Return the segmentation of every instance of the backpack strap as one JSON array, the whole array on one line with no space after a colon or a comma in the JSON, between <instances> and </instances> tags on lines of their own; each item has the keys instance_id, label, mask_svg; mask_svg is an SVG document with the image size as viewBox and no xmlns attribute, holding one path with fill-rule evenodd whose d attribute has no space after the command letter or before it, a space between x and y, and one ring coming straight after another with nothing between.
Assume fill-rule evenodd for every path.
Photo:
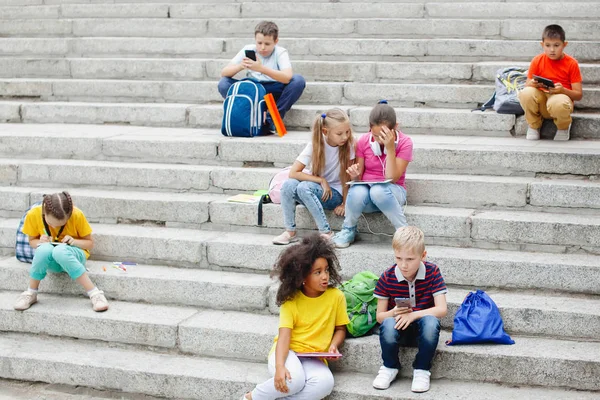
<instances>
[{"instance_id":1,"label":"backpack strap","mask_svg":"<svg viewBox=\"0 0 600 400\"><path fill-rule=\"evenodd\" d=\"M263 203L267 203L271 202L268 194L262 194L260 198L258 204L258 211L257 224L258 226L262 226L263 222Z\"/></svg>"},{"instance_id":2,"label":"backpack strap","mask_svg":"<svg viewBox=\"0 0 600 400\"><path fill-rule=\"evenodd\" d=\"M45 229L46 233L48 236L52 236L51 233L50 229L45 219L44 214L42 211L42 219ZM56 237L56 240L58 240L66 225L66 224L62 226L61 227ZM51 238L54 239L54 237Z\"/></svg>"},{"instance_id":3,"label":"backpack strap","mask_svg":"<svg viewBox=\"0 0 600 400\"><path fill-rule=\"evenodd\" d=\"M495 91L494 92L488 101L485 102L480 108L476 108L470 111L479 111L483 112L488 109L493 108L495 101L496 94Z\"/></svg>"}]
</instances>

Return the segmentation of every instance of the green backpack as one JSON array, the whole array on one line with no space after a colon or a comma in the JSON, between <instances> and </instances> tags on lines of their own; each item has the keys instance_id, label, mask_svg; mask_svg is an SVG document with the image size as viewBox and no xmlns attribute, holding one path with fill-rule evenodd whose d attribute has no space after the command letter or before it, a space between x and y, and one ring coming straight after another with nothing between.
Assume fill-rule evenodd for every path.
<instances>
[{"instance_id":1,"label":"green backpack","mask_svg":"<svg viewBox=\"0 0 600 400\"><path fill-rule=\"evenodd\" d=\"M371 330L377 322L376 319L377 299L373 295L374 290L378 281L378 277L370 271L363 271L353 276L350 280L343 283L340 288L345 295L347 306L347 311L350 322L347 326L348 333L354 337L363 336Z\"/></svg>"}]
</instances>

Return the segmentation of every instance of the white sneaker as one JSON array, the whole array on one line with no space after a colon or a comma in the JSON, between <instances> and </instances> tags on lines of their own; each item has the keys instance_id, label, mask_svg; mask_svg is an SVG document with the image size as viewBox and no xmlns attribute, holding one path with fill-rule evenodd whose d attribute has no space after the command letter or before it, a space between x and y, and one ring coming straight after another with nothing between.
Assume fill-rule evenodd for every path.
<instances>
[{"instance_id":1,"label":"white sneaker","mask_svg":"<svg viewBox=\"0 0 600 400\"><path fill-rule=\"evenodd\" d=\"M377 376L373 382L373 387L381 390L388 389L391 383L396 377L399 371L398 369L390 368L384 367L386 366L381 366Z\"/></svg>"},{"instance_id":2,"label":"white sneaker","mask_svg":"<svg viewBox=\"0 0 600 400\"><path fill-rule=\"evenodd\" d=\"M529 140L539 140L540 138L540 131L536 129L529 127L526 133L526 139Z\"/></svg>"},{"instance_id":3,"label":"white sneaker","mask_svg":"<svg viewBox=\"0 0 600 400\"><path fill-rule=\"evenodd\" d=\"M298 238L297 234L293 236L290 235L288 231L286 231L281 234L273 239L271 243L278 245L287 245L298 240Z\"/></svg>"},{"instance_id":4,"label":"white sneaker","mask_svg":"<svg viewBox=\"0 0 600 400\"><path fill-rule=\"evenodd\" d=\"M35 304L37 301L37 293L34 293L29 291L25 291L19 296L14 306L14 309L18 311L22 311L26 310L31 307L31 305Z\"/></svg>"},{"instance_id":5,"label":"white sneaker","mask_svg":"<svg viewBox=\"0 0 600 400\"><path fill-rule=\"evenodd\" d=\"M93 310L97 312L106 311L109 307L108 303L103 291L99 290L94 294L90 297L93 306Z\"/></svg>"},{"instance_id":6,"label":"white sneaker","mask_svg":"<svg viewBox=\"0 0 600 400\"><path fill-rule=\"evenodd\" d=\"M557 130L557 131L554 138L555 141L568 141L570 138L570 133L571 125L569 125L569 127L565 130Z\"/></svg>"},{"instance_id":7,"label":"white sneaker","mask_svg":"<svg viewBox=\"0 0 600 400\"><path fill-rule=\"evenodd\" d=\"M431 373L426 370L415 369L413 375L413 379L411 389L412 392L420 393L428 391L430 388L430 377Z\"/></svg>"}]
</instances>

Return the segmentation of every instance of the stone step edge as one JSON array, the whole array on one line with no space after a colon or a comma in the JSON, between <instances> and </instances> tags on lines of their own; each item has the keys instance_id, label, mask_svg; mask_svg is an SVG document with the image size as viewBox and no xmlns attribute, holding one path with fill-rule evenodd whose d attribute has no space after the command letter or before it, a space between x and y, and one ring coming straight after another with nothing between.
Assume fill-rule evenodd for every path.
<instances>
[{"instance_id":1,"label":"stone step edge","mask_svg":"<svg viewBox=\"0 0 600 400\"><path fill-rule=\"evenodd\" d=\"M251 363L233 360L221 361L216 359L152 353L137 350L115 349L103 345L73 340L46 338L8 334L0 336L0 358L7 367L0 370L0 375L4 378L92 387L159 396L183 398L210 398L216 400L231 400L232 393L237 397L270 377L266 369L266 363ZM596 398L597 393L525 386L517 388L479 382L475 385L469 382L466 389L469 397L501 399L522 397L528 395L532 398L548 400L559 398L569 400L581 399L586 400ZM415 396L408 391L409 383L401 380L385 392L377 391L370 386L373 376L369 374L334 372L336 383L333 395L340 398L374 399L392 396L396 399L421 399L422 395ZM458 384L454 381L433 379L431 394L438 394L442 398L456 396ZM46 349L42 354L34 349ZM82 366L86 367L82 374Z\"/></svg>"}]
</instances>

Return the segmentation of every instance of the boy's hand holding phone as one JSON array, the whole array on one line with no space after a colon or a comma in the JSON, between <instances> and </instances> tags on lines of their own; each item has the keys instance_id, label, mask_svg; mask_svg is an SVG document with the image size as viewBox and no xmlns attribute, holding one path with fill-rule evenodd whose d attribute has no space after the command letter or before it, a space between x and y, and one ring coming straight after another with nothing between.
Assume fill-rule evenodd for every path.
<instances>
[{"instance_id":1,"label":"boy's hand holding phone","mask_svg":"<svg viewBox=\"0 0 600 400\"><path fill-rule=\"evenodd\" d=\"M548 92L552 94L564 94L564 88L562 84L560 83L555 83L554 88L547 88Z\"/></svg>"},{"instance_id":2,"label":"boy's hand holding phone","mask_svg":"<svg viewBox=\"0 0 600 400\"><path fill-rule=\"evenodd\" d=\"M246 69L248 69L259 72L262 67L262 64L260 60L256 57L256 53L254 51L250 50L246 50L245 53L246 57L243 58L242 62L242 66Z\"/></svg>"}]
</instances>

